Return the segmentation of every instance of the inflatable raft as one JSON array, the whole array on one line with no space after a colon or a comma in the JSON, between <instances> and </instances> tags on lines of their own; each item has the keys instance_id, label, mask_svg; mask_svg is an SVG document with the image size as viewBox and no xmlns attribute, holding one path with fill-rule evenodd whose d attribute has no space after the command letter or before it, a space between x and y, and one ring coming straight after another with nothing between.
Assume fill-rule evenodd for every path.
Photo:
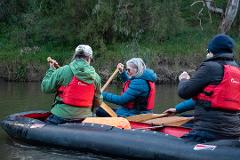
<instances>
[{"instance_id":1,"label":"inflatable raft","mask_svg":"<svg viewBox=\"0 0 240 160\"><path fill-rule=\"evenodd\" d=\"M45 123L44 120L48 117L50 113L43 111L34 111L30 112L24 112L11 115L1 121L1 125L11 138L18 140L34 145L46 145L81 151L93 152L99 154L104 154L112 156L134 159L145 159L182 160L208 160L212 159L225 160L237 160L240 156L240 141L236 140L222 140L201 144L186 142L179 137L189 132L189 128L177 127L158 127L143 123L130 122L132 129L121 129L111 126L86 123L69 123L58 125L50 125Z\"/></svg>"}]
</instances>

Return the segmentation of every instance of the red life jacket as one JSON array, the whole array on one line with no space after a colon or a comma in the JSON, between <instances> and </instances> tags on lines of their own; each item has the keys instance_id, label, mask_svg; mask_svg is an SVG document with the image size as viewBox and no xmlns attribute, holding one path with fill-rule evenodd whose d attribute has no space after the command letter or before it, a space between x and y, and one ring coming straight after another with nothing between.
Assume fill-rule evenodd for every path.
<instances>
[{"instance_id":1,"label":"red life jacket","mask_svg":"<svg viewBox=\"0 0 240 160\"><path fill-rule=\"evenodd\" d=\"M233 66L228 65L224 65L224 75L222 81L217 85L209 85L205 87L203 92L196 96L195 99L199 100L204 101L210 102L212 108L234 111L240 111L240 68Z\"/></svg>"},{"instance_id":2,"label":"red life jacket","mask_svg":"<svg viewBox=\"0 0 240 160\"><path fill-rule=\"evenodd\" d=\"M87 107L91 108L93 103L95 87L94 88L94 83L90 84L87 83L76 78L74 75L70 83L66 86L62 86L58 88L58 95L61 99L62 97L62 102L65 104L77 107Z\"/></svg>"},{"instance_id":3,"label":"red life jacket","mask_svg":"<svg viewBox=\"0 0 240 160\"><path fill-rule=\"evenodd\" d=\"M156 91L155 87L155 83L150 81L147 81L149 85L150 89L149 94L147 99L147 103L146 106L143 107L147 110L152 110L154 108L155 104L155 95ZM126 81L123 85L123 89L121 93L122 94L127 90L129 86L131 81L130 80ZM136 106L136 102L128 102L128 103L124 105L126 107L130 109L134 108Z\"/></svg>"}]
</instances>

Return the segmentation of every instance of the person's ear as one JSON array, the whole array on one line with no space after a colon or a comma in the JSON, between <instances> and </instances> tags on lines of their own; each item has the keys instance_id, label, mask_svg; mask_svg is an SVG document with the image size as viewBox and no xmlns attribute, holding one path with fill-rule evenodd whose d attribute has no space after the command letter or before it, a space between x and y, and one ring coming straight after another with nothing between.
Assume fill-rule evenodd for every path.
<instances>
[{"instance_id":1,"label":"person's ear","mask_svg":"<svg viewBox=\"0 0 240 160\"><path fill-rule=\"evenodd\" d=\"M88 62L90 65L91 61L91 57L88 57Z\"/></svg>"},{"instance_id":2,"label":"person's ear","mask_svg":"<svg viewBox=\"0 0 240 160\"><path fill-rule=\"evenodd\" d=\"M212 52L208 52L206 56L207 59L213 57L213 53Z\"/></svg>"}]
</instances>

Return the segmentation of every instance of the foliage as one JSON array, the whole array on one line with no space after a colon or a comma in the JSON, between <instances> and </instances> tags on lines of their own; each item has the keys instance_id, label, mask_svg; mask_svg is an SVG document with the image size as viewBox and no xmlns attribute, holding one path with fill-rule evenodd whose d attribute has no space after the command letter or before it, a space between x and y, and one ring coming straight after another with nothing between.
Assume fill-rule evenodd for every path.
<instances>
[{"instance_id":1,"label":"foliage","mask_svg":"<svg viewBox=\"0 0 240 160\"><path fill-rule=\"evenodd\" d=\"M45 45L45 43L51 43L55 45L75 45L80 42L84 43L88 43L98 48L106 48L106 45L117 42L135 39L142 40L146 38L152 42L162 41L179 33L182 29L184 20L181 17L179 7L180 0L169 1L165 0L158 1L152 0L144 0L140 1L136 0L121 0L117 1L113 0L93 0L89 1L85 0L78 1L72 0L67 1L63 0L15 0L11 1L3 0L1 3L1 15L0 20L6 25L10 26L9 31L6 35L16 46L20 47Z\"/></svg>"},{"instance_id":2,"label":"foliage","mask_svg":"<svg viewBox=\"0 0 240 160\"><path fill-rule=\"evenodd\" d=\"M151 66L158 66L158 57L165 56L170 57L192 55L205 53L208 40L215 34L219 32L218 28L221 18L218 14L211 14L212 22L205 7L199 17L199 12L203 7L201 3L192 6L190 5L196 0L103 0L6 0L0 0L0 61L8 62L14 64L22 64L14 70L18 73L18 79L24 79L26 70L23 66L31 62L42 63L46 64L46 58L50 55L62 64L69 62L74 48L80 43L92 45L94 52L94 56L97 61L93 64L98 68L106 68L114 66L119 62L123 62L132 57L142 57ZM240 18L238 16L230 33L238 43L238 39ZM220 0L215 2L216 6L224 9L226 5L226 1ZM200 17L203 29L202 31L199 22Z\"/></svg>"}]
</instances>

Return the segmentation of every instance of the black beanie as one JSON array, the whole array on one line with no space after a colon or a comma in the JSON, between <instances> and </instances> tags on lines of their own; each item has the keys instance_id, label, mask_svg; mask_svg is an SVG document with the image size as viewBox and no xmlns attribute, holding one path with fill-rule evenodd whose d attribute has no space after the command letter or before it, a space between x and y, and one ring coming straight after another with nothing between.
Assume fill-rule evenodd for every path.
<instances>
[{"instance_id":1,"label":"black beanie","mask_svg":"<svg viewBox=\"0 0 240 160\"><path fill-rule=\"evenodd\" d=\"M215 36L214 37L213 39L209 41L208 46L208 50L214 54L231 53L233 53L233 50L235 46L235 42L234 41L230 36L223 34L219 34Z\"/></svg>"}]
</instances>

